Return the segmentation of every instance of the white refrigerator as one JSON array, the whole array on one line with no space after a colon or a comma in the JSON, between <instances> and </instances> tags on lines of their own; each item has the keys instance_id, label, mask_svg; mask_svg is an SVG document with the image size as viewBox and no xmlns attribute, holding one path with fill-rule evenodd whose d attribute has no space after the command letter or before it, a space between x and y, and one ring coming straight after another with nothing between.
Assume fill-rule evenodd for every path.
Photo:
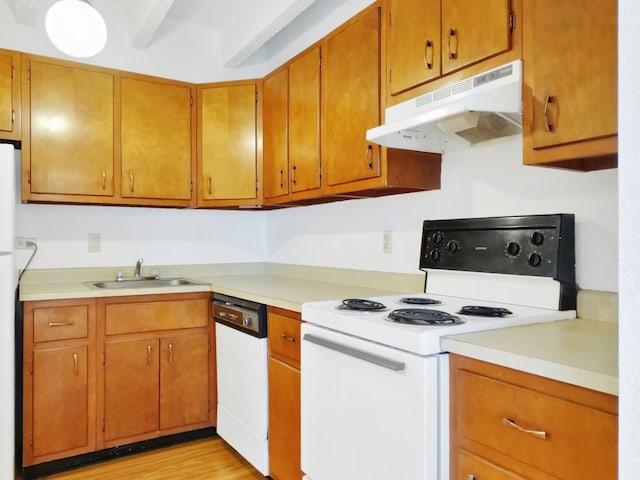
<instances>
[{"instance_id":1,"label":"white refrigerator","mask_svg":"<svg viewBox=\"0 0 640 480\"><path fill-rule=\"evenodd\" d=\"M15 343L14 306L17 282L16 268L13 252L15 229L16 176L16 153L12 145L6 144L0 144L0 479L14 479L14 454L15 450L14 427L15 410L14 406L15 384Z\"/></svg>"}]
</instances>

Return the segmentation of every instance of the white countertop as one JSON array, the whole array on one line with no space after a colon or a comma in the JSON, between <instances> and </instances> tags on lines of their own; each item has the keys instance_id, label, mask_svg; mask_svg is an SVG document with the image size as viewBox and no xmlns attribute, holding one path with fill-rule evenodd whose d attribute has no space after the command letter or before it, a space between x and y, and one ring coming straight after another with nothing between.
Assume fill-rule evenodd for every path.
<instances>
[{"instance_id":1,"label":"white countertop","mask_svg":"<svg viewBox=\"0 0 640 480\"><path fill-rule=\"evenodd\" d=\"M506 328L502 329L444 337L441 342L443 349L450 352L564 382L615 395L618 395L618 323L577 318L575 319Z\"/></svg>"},{"instance_id":2,"label":"white countertop","mask_svg":"<svg viewBox=\"0 0 640 480\"><path fill-rule=\"evenodd\" d=\"M188 286L103 290L87 287L83 282L113 280L118 268L99 268L28 271L21 282L20 300L26 301L206 291L217 292L299 312L305 302L356 297L366 297L423 291L424 274L404 274L263 263L196 265L148 267L144 274L151 269L159 270L161 277L184 277L202 283ZM617 348L617 295L613 293L581 291L578 298L578 315L583 310L586 314L582 318L445 337L441 342L444 350L550 378L617 395L618 391ZM124 269L125 277L132 273Z\"/></svg>"}]
</instances>

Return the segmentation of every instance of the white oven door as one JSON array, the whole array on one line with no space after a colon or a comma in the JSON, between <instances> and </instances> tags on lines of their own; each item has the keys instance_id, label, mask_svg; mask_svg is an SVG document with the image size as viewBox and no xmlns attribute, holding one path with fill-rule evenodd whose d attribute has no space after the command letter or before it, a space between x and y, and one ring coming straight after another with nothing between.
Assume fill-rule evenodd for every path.
<instances>
[{"instance_id":1,"label":"white oven door","mask_svg":"<svg viewBox=\"0 0 640 480\"><path fill-rule=\"evenodd\" d=\"M301 429L302 469L308 480L435 480L439 478L439 391L439 355L421 357L306 323L302 325L301 402Z\"/></svg>"}]
</instances>

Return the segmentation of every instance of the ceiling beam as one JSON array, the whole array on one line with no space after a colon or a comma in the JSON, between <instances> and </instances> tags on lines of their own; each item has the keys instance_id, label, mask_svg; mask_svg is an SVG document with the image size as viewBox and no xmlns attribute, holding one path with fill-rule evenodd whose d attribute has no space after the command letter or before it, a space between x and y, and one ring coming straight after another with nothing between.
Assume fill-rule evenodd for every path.
<instances>
[{"instance_id":1,"label":"ceiling beam","mask_svg":"<svg viewBox=\"0 0 640 480\"><path fill-rule=\"evenodd\" d=\"M35 26L37 18L37 8L38 0L13 0L14 14L16 22L26 26Z\"/></svg>"},{"instance_id":2,"label":"ceiling beam","mask_svg":"<svg viewBox=\"0 0 640 480\"><path fill-rule=\"evenodd\" d=\"M127 2L131 7L131 23L133 43L134 47L141 49L147 48L150 44L158 29L164 21L175 0L138 0L135 2Z\"/></svg>"},{"instance_id":3,"label":"ceiling beam","mask_svg":"<svg viewBox=\"0 0 640 480\"><path fill-rule=\"evenodd\" d=\"M226 59L225 65L234 68L238 67L251 55L317 0L287 0L279 2L283 5L280 9L274 9L274 2L260 2L259 11L254 11L249 17L237 18L227 25L234 25L234 31L225 32L223 38L236 40L230 41L228 47L229 54ZM242 31L250 34L238 39L237 25L243 25Z\"/></svg>"}]
</instances>

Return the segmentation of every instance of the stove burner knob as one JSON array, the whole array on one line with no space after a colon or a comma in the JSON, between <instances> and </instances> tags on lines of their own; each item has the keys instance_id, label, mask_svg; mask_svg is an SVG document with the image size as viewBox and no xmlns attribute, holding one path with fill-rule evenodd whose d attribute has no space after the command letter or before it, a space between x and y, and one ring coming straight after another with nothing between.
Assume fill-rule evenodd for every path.
<instances>
[{"instance_id":1,"label":"stove burner knob","mask_svg":"<svg viewBox=\"0 0 640 480\"><path fill-rule=\"evenodd\" d=\"M443 232L436 232L433 236L433 241L436 245L440 245L443 241L444 237L442 233Z\"/></svg>"},{"instance_id":2,"label":"stove burner knob","mask_svg":"<svg viewBox=\"0 0 640 480\"><path fill-rule=\"evenodd\" d=\"M460 245L454 240L452 240L448 242L446 246L448 251L452 254L456 253L460 249Z\"/></svg>"},{"instance_id":3,"label":"stove burner knob","mask_svg":"<svg viewBox=\"0 0 640 480\"><path fill-rule=\"evenodd\" d=\"M430 257L433 262L439 262L441 255L441 253L439 249L435 249L430 252Z\"/></svg>"},{"instance_id":4,"label":"stove burner knob","mask_svg":"<svg viewBox=\"0 0 640 480\"><path fill-rule=\"evenodd\" d=\"M542 256L536 253L533 253L529 255L528 259L528 263L530 266L535 268L540 266L542 262Z\"/></svg>"},{"instance_id":5,"label":"stove burner knob","mask_svg":"<svg viewBox=\"0 0 640 480\"><path fill-rule=\"evenodd\" d=\"M520 253L521 249L520 245L516 242L515 241L511 241L507 244L506 248L506 252L507 252L509 256L515 257L516 256Z\"/></svg>"},{"instance_id":6,"label":"stove burner knob","mask_svg":"<svg viewBox=\"0 0 640 480\"><path fill-rule=\"evenodd\" d=\"M541 231L536 231L531 234L531 235L530 239L532 244L536 246L541 246L544 240L544 235Z\"/></svg>"}]
</instances>

